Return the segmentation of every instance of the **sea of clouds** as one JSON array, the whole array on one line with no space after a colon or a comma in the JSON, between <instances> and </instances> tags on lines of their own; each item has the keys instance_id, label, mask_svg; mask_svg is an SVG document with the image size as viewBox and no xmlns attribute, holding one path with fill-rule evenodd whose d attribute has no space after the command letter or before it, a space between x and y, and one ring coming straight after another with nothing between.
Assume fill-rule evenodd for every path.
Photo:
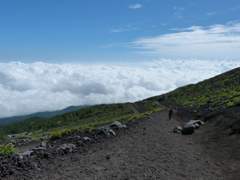
<instances>
[{"instance_id":1,"label":"sea of clouds","mask_svg":"<svg viewBox=\"0 0 240 180\"><path fill-rule=\"evenodd\" d=\"M58 64L52 64L40 62L32 63L11 62L9 63L0 63L0 117L6 117L29 114L37 112L59 110L72 105L92 105L106 103L133 102L153 96L162 94L188 84L196 83L240 66L240 61L224 60L177 60L161 59L157 61L153 61L137 63L102 64L84 65L74 63Z\"/></svg>"}]
</instances>

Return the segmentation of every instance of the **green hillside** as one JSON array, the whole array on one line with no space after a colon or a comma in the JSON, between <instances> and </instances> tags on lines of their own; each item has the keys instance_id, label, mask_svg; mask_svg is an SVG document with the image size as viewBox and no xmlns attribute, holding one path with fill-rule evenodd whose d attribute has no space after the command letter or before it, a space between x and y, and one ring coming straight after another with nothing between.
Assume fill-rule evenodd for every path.
<instances>
[{"instance_id":1,"label":"green hillside","mask_svg":"<svg viewBox=\"0 0 240 180\"><path fill-rule=\"evenodd\" d=\"M0 125L11 123L12 123L23 120L28 119L34 117L39 117L48 118L56 116L60 114L62 114L73 111L77 110L82 108L89 107L89 105L85 105L83 106L72 106L65 108L61 110L53 111L44 112L40 112L32 114L25 115L21 116L16 116L12 117L0 118Z\"/></svg>"},{"instance_id":2,"label":"green hillside","mask_svg":"<svg viewBox=\"0 0 240 180\"><path fill-rule=\"evenodd\" d=\"M240 67L232 70L212 78L203 81L196 84L192 84L181 87L175 90L165 94L147 99L144 101L152 101L150 102L158 101L162 104L168 106L172 106L176 108L192 110L205 111L211 111L219 109L222 109L230 107L239 106L240 104Z\"/></svg>"},{"instance_id":3,"label":"green hillside","mask_svg":"<svg viewBox=\"0 0 240 180\"><path fill-rule=\"evenodd\" d=\"M8 124L2 125L0 127L0 131L2 136L8 134L15 134L25 132L34 132L38 131L45 132L50 132L61 129L66 128L77 128L92 127L96 125L106 123L131 117L133 113L130 107L126 104L110 104L108 105L104 104L102 105L98 105L84 108L71 112L55 116L51 118L44 118L34 117L24 120Z\"/></svg>"}]
</instances>

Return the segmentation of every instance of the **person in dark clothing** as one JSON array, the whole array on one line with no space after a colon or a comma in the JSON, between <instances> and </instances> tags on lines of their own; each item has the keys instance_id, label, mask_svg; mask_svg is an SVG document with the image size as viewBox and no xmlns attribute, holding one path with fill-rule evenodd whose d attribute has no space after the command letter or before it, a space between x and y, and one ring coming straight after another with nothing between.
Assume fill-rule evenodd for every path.
<instances>
[{"instance_id":1,"label":"person in dark clothing","mask_svg":"<svg viewBox=\"0 0 240 180\"><path fill-rule=\"evenodd\" d=\"M171 107L169 110L169 120L171 120L173 113L173 111Z\"/></svg>"}]
</instances>

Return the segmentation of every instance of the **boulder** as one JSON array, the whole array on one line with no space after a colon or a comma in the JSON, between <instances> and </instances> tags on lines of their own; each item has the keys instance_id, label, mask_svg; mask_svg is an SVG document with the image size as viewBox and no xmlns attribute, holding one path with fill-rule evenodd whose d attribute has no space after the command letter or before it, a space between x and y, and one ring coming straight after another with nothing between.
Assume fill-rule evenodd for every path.
<instances>
[{"instance_id":1,"label":"boulder","mask_svg":"<svg viewBox=\"0 0 240 180\"><path fill-rule=\"evenodd\" d=\"M42 147L46 148L47 147L47 143L43 141L43 142L40 143L40 147Z\"/></svg>"},{"instance_id":2,"label":"boulder","mask_svg":"<svg viewBox=\"0 0 240 180\"><path fill-rule=\"evenodd\" d=\"M118 128L116 129L126 128L126 125L123 124L118 121L113 122L110 126L111 127Z\"/></svg>"},{"instance_id":3,"label":"boulder","mask_svg":"<svg viewBox=\"0 0 240 180\"><path fill-rule=\"evenodd\" d=\"M91 141L91 138L87 137L83 137L83 140L86 141Z\"/></svg>"},{"instance_id":4,"label":"boulder","mask_svg":"<svg viewBox=\"0 0 240 180\"><path fill-rule=\"evenodd\" d=\"M81 137L77 135L74 137L77 139L81 139Z\"/></svg>"},{"instance_id":5,"label":"boulder","mask_svg":"<svg viewBox=\"0 0 240 180\"><path fill-rule=\"evenodd\" d=\"M21 155L24 156L32 156L30 155L34 152L31 150L27 150L29 151L22 152Z\"/></svg>"},{"instance_id":6,"label":"boulder","mask_svg":"<svg viewBox=\"0 0 240 180\"><path fill-rule=\"evenodd\" d=\"M50 136L48 135L44 136L43 136L38 140L46 140L50 138Z\"/></svg>"},{"instance_id":7,"label":"boulder","mask_svg":"<svg viewBox=\"0 0 240 180\"><path fill-rule=\"evenodd\" d=\"M45 155L47 151L45 147L37 147L30 149L35 153L33 154L41 155Z\"/></svg>"},{"instance_id":8,"label":"boulder","mask_svg":"<svg viewBox=\"0 0 240 180\"><path fill-rule=\"evenodd\" d=\"M35 151L33 152L38 151L46 151L46 148L44 147L36 147L31 149L33 150L31 151Z\"/></svg>"},{"instance_id":9,"label":"boulder","mask_svg":"<svg viewBox=\"0 0 240 180\"><path fill-rule=\"evenodd\" d=\"M13 153L11 156L18 159L23 159L23 155L20 153Z\"/></svg>"},{"instance_id":10,"label":"boulder","mask_svg":"<svg viewBox=\"0 0 240 180\"><path fill-rule=\"evenodd\" d=\"M58 149L57 150L57 151L62 150L72 152L73 149L77 147L73 144L69 143L70 144L64 144L60 145Z\"/></svg>"},{"instance_id":11,"label":"boulder","mask_svg":"<svg viewBox=\"0 0 240 180\"><path fill-rule=\"evenodd\" d=\"M184 123L182 130L182 134L192 134L193 133L195 129L195 125L194 124L190 124L186 123L185 125Z\"/></svg>"},{"instance_id":12,"label":"boulder","mask_svg":"<svg viewBox=\"0 0 240 180\"><path fill-rule=\"evenodd\" d=\"M202 126L204 123L203 121L199 120L190 120L189 122L183 125L182 134L191 134L195 131L194 130L199 128L201 124Z\"/></svg>"},{"instance_id":13,"label":"boulder","mask_svg":"<svg viewBox=\"0 0 240 180\"><path fill-rule=\"evenodd\" d=\"M194 124L195 128L196 129L197 129L201 126L197 123Z\"/></svg>"},{"instance_id":14,"label":"boulder","mask_svg":"<svg viewBox=\"0 0 240 180\"><path fill-rule=\"evenodd\" d=\"M111 128L107 127L103 127L102 129L101 127L100 133L99 131L98 135L105 135L110 136L111 134L115 136L116 134Z\"/></svg>"},{"instance_id":15,"label":"boulder","mask_svg":"<svg viewBox=\"0 0 240 180\"><path fill-rule=\"evenodd\" d=\"M182 131L182 127L178 126L176 126L173 130L174 133L178 133Z\"/></svg>"},{"instance_id":16,"label":"boulder","mask_svg":"<svg viewBox=\"0 0 240 180\"><path fill-rule=\"evenodd\" d=\"M204 125L204 122L200 120L191 120L187 123L189 124L193 124Z\"/></svg>"}]
</instances>

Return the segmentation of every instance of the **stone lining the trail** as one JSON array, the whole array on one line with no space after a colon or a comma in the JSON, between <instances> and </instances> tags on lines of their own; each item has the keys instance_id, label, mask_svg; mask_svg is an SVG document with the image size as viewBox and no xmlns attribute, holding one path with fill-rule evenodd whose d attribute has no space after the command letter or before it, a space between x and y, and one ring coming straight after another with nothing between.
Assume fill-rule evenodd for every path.
<instances>
[{"instance_id":1,"label":"stone lining the trail","mask_svg":"<svg viewBox=\"0 0 240 180\"><path fill-rule=\"evenodd\" d=\"M189 122L183 125L182 133L183 135L186 134L191 134L196 130L194 129L198 129L200 126L201 125L205 124L204 123L203 121L199 120L190 120Z\"/></svg>"},{"instance_id":2,"label":"stone lining the trail","mask_svg":"<svg viewBox=\"0 0 240 180\"><path fill-rule=\"evenodd\" d=\"M43 142L40 143L40 147L45 147L46 148L47 147L47 143L43 141Z\"/></svg>"},{"instance_id":3,"label":"stone lining the trail","mask_svg":"<svg viewBox=\"0 0 240 180\"><path fill-rule=\"evenodd\" d=\"M182 134L192 134L193 133L195 129L195 125L193 124L189 124L187 123L183 125Z\"/></svg>"},{"instance_id":4,"label":"stone lining the trail","mask_svg":"<svg viewBox=\"0 0 240 180\"><path fill-rule=\"evenodd\" d=\"M200 120L191 120L187 123L190 124L191 124L198 125L196 124L200 125L204 125L204 122Z\"/></svg>"},{"instance_id":5,"label":"stone lining the trail","mask_svg":"<svg viewBox=\"0 0 240 180\"><path fill-rule=\"evenodd\" d=\"M77 147L73 144L69 143L70 144L64 144L60 145L60 146L57 150L57 151L61 150L65 150L63 151L67 150L68 152L72 152L74 148L75 148Z\"/></svg>"},{"instance_id":6,"label":"stone lining the trail","mask_svg":"<svg viewBox=\"0 0 240 180\"><path fill-rule=\"evenodd\" d=\"M126 125L119 122L120 121L116 121L110 125L110 127L114 127L118 129L125 128L126 128Z\"/></svg>"},{"instance_id":7,"label":"stone lining the trail","mask_svg":"<svg viewBox=\"0 0 240 180\"><path fill-rule=\"evenodd\" d=\"M83 137L83 140L86 141L91 141L91 138L87 137Z\"/></svg>"},{"instance_id":8,"label":"stone lining the trail","mask_svg":"<svg viewBox=\"0 0 240 180\"><path fill-rule=\"evenodd\" d=\"M42 137L38 140L48 140L51 136L50 135L47 135Z\"/></svg>"},{"instance_id":9,"label":"stone lining the trail","mask_svg":"<svg viewBox=\"0 0 240 180\"><path fill-rule=\"evenodd\" d=\"M101 127L101 131L97 134L99 135L103 135L103 134L108 136L113 135L115 136L116 134L111 128L107 127L103 127L102 129Z\"/></svg>"},{"instance_id":10,"label":"stone lining the trail","mask_svg":"<svg viewBox=\"0 0 240 180\"><path fill-rule=\"evenodd\" d=\"M20 153L22 156L30 156L32 152L33 154L34 151L33 150L30 150Z\"/></svg>"},{"instance_id":11,"label":"stone lining the trail","mask_svg":"<svg viewBox=\"0 0 240 180\"><path fill-rule=\"evenodd\" d=\"M196 129L197 129L201 126L199 125L204 125L204 122L200 120L190 120L189 122L184 124L182 127L178 126L176 126L173 130L173 132L178 133L182 132L183 135L188 134L192 134L195 130Z\"/></svg>"},{"instance_id":12,"label":"stone lining the trail","mask_svg":"<svg viewBox=\"0 0 240 180\"><path fill-rule=\"evenodd\" d=\"M79 132L79 134L89 135L87 136L81 136L77 134L73 136L75 138L70 138L72 142L76 142L75 144L71 143L65 143L61 144L61 139L54 141L50 143L40 142L40 144L33 148L27 151L20 153L15 153L11 155L4 157L9 160L5 164L2 160L2 165L3 165L0 169L0 177L4 177L9 176L12 174L16 173L16 169L15 171L16 166L20 167L24 170L34 169L41 170L38 166L35 161L39 158L41 159L46 158L53 158L55 155L60 154L65 154L72 153L77 150L76 149L78 145L79 146L84 147L86 143L91 143L92 140L97 140L96 135L104 135L108 136L112 135L116 136L116 133L110 128L111 127L113 128L117 130L119 129L126 128L126 125L123 124L118 121L116 121L110 125L110 127L105 127L101 128L100 130L96 130L83 132ZM72 132L68 135L70 135L74 132Z\"/></svg>"},{"instance_id":13,"label":"stone lining the trail","mask_svg":"<svg viewBox=\"0 0 240 180\"><path fill-rule=\"evenodd\" d=\"M180 126L176 126L173 130L174 133L178 133L182 132L182 127Z\"/></svg>"}]
</instances>

